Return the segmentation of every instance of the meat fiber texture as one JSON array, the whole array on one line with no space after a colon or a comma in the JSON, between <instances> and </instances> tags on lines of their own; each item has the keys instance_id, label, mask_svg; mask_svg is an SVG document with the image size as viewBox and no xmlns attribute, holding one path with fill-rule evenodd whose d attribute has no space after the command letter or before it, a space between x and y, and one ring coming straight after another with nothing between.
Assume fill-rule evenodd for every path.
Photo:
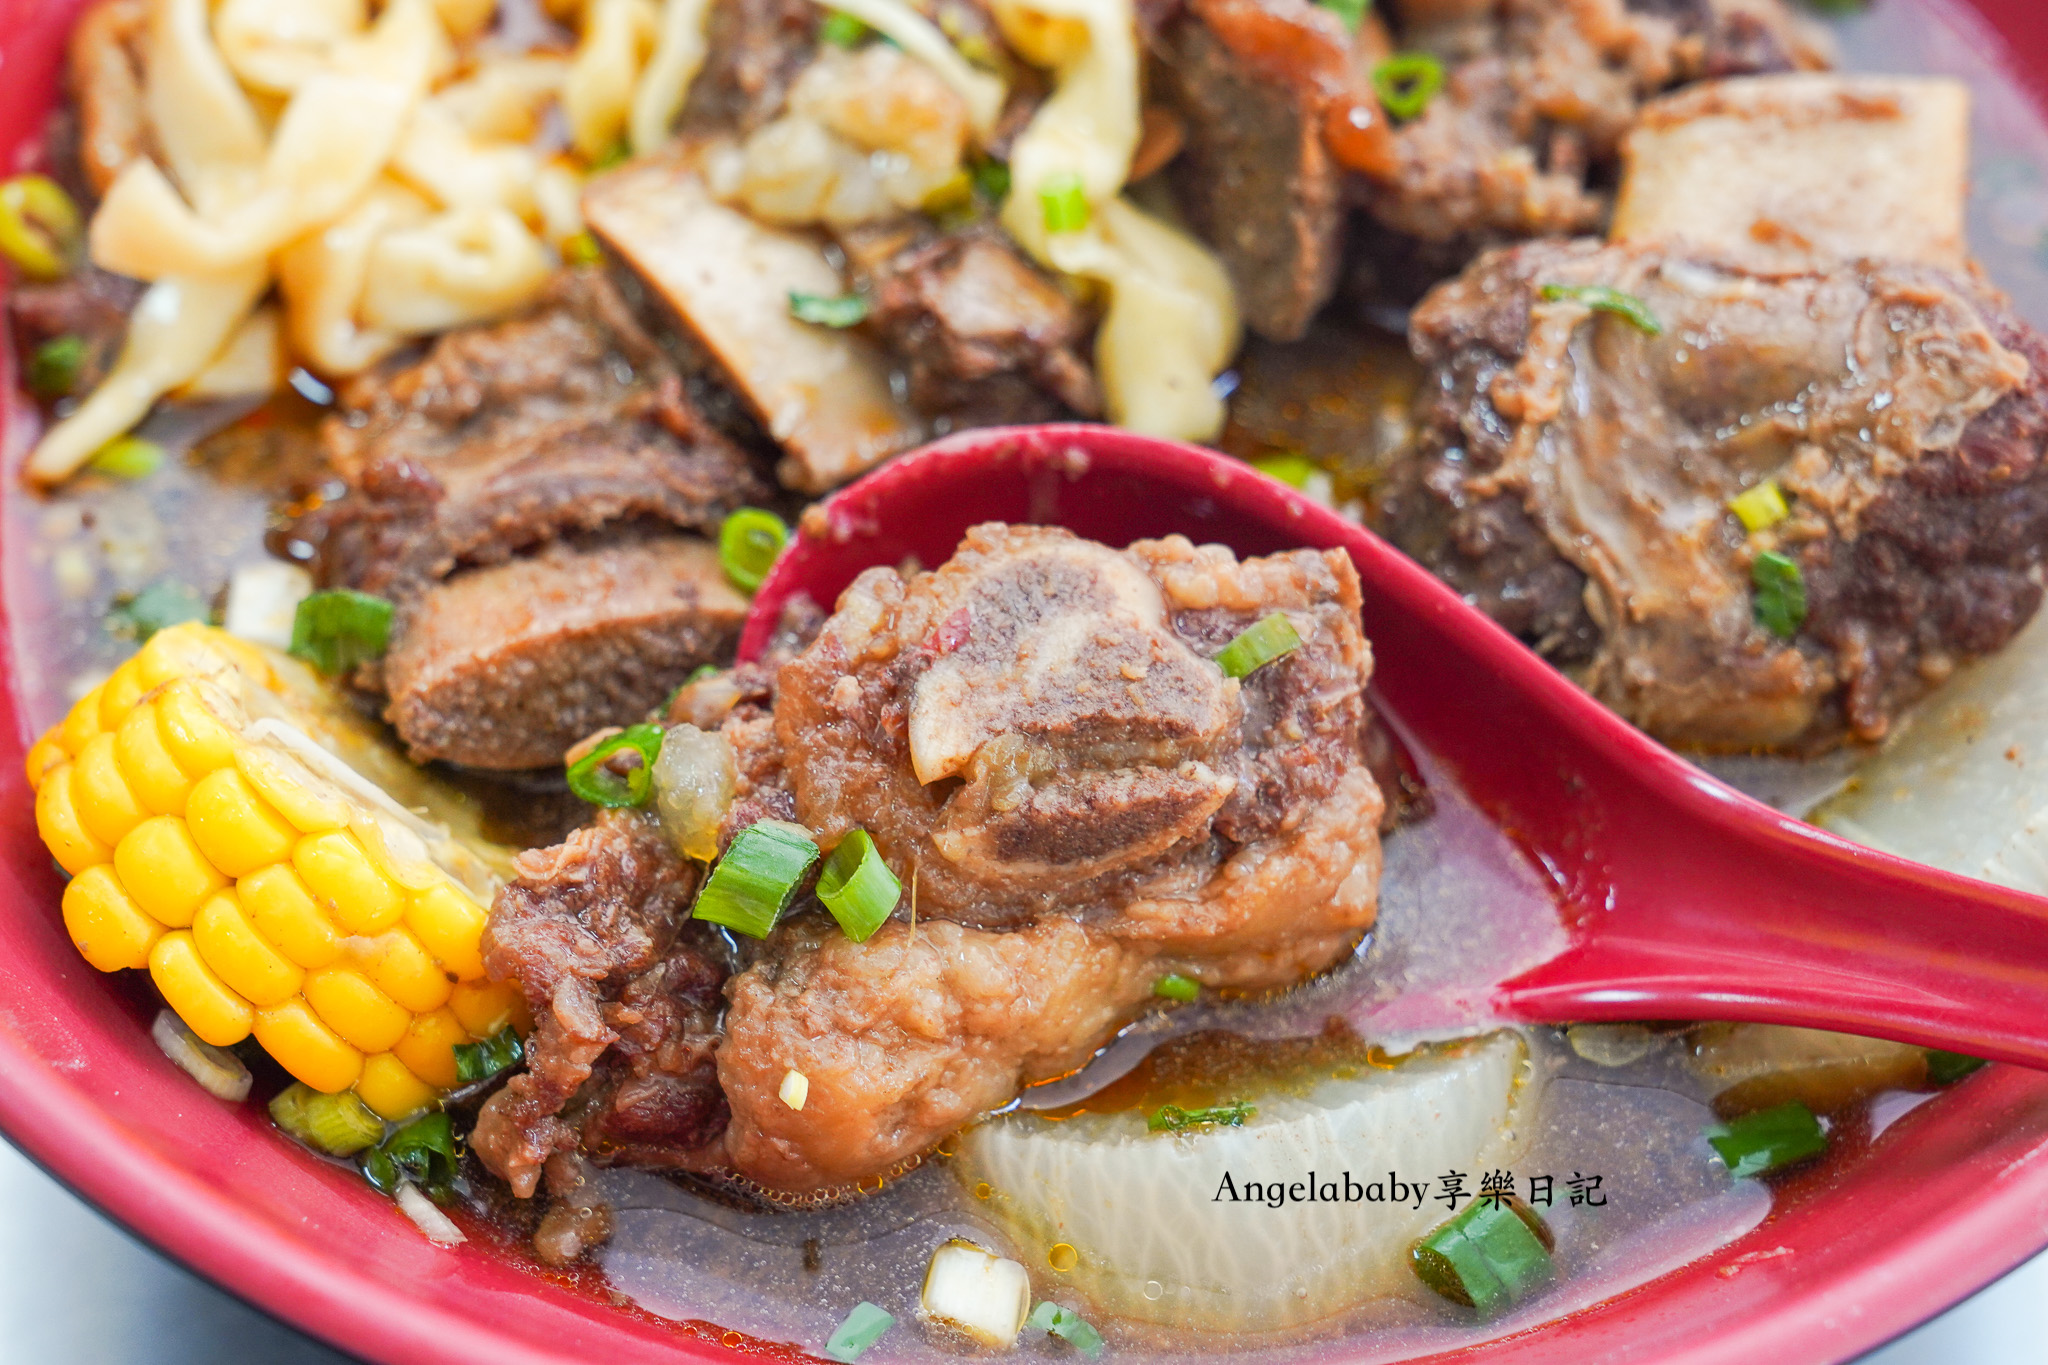
<instances>
[{"instance_id":1,"label":"meat fiber texture","mask_svg":"<svg viewBox=\"0 0 2048 1365\"><path fill-rule=\"evenodd\" d=\"M392 648L377 679L390 698L386 714L414 756L496 770L557 764L567 746L599 727L641 720L697 666L728 657L746 604L728 587L707 540L728 511L770 495L752 461L692 406L679 368L643 330L602 272L565 271L531 311L511 321L446 333L419 360L358 379L342 393L342 411L322 429L326 452L349 492L303 519L299 532L318 545L321 583L377 593L399 602Z\"/></svg>"},{"instance_id":2,"label":"meat fiber texture","mask_svg":"<svg viewBox=\"0 0 2048 1365\"><path fill-rule=\"evenodd\" d=\"M1685 247L1539 243L1490 254L1430 295L1414 316L1411 343L1431 373L1419 399L1417 433L1381 500L1380 523L1398 543L1630 720L1670 743L1716 750L1809 749L1883 737L1897 713L1965 659L2000 648L2039 607L2041 549L2048 539L2047 345L1974 270L1875 259L1769 270ZM1753 615L1752 564L1768 551L1798 564L1809 606L1789 640L1767 631ZM1638 298L1662 326L1657 336L1568 297L1545 301L1544 285L1601 285ZM1749 534L1727 503L1769 478L1788 496L1790 517Z\"/></svg>"},{"instance_id":3,"label":"meat fiber texture","mask_svg":"<svg viewBox=\"0 0 2048 1365\"><path fill-rule=\"evenodd\" d=\"M1247 561L1176 537L1116 551L1051 528L976 527L950 562L934 573L867 572L824 623L793 618L779 669L753 665L691 685L674 700L670 719L719 728L735 752L736 795L725 838L761 817L801 821L829 848L856 826L867 829L907 890L892 920L857 944L807 898L729 983L717 1077L732 1117L722 1141L723 1169L777 1196L830 1196L902 1166L1029 1083L1079 1066L1140 1007L1168 971L1245 992L1290 987L1342 960L1371 924L1377 900L1381 796L1366 763L1370 651L1359 630L1359 584L1346 556L1305 550ZM539 1165L569 1131L527 1088L495 1106L485 1160L531 1190ZM607 894L570 854L588 830L560 850L528 856L533 871L493 908L492 943L551 898ZM1243 629L1281 611L1304 643L1242 679L1228 679L1212 658ZM546 958L493 958L493 972L519 978L540 1015L561 1015L565 980L572 1016L591 978L620 979L598 964L570 981ZM780 1097L791 1070L809 1082L801 1110ZM601 915L630 936L643 917L621 908ZM629 953L635 970L661 953L652 942Z\"/></svg>"}]
</instances>

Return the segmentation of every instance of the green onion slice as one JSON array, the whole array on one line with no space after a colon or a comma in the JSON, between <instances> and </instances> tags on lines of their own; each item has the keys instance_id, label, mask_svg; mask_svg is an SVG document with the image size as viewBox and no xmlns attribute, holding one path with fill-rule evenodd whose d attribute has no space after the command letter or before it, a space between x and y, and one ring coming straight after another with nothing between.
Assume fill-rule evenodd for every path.
<instances>
[{"instance_id":1,"label":"green onion slice","mask_svg":"<svg viewBox=\"0 0 2048 1365\"><path fill-rule=\"evenodd\" d=\"M758 939L768 936L820 855L816 843L799 827L776 821L761 821L740 832L717 864L700 894L693 911L694 917Z\"/></svg>"},{"instance_id":2,"label":"green onion slice","mask_svg":"<svg viewBox=\"0 0 2048 1365\"><path fill-rule=\"evenodd\" d=\"M458 1082L468 1084L489 1079L523 1062L523 1046L516 1032L509 1026L489 1039L453 1046Z\"/></svg>"},{"instance_id":3,"label":"green onion slice","mask_svg":"<svg viewBox=\"0 0 2048 1365\"><path fill-rule=\"evenodd\" d=\"M1411 1267L1427 1287L1449 1300L1474 1308L1484 1317L1491 1317L1548 1283L1555 1275L1551 1234L1538 1215L1514 1200L1475 1199L1454 1217L1417 1241L1411 1248Z\"/></svg>"},{"instance_id":4,"label":"green onion slice","mask_svg":"<svg viewBox=\"0 0 2048 1365\"><path fill-rule=\"evenodd\" d=\"M1753 616L1758 625L1780 638L1789 639L1797 634L1807 615L1808 599L1801 569L1796 561L1779 552L1763 552L1756 556L1751 567L1753 589Z\"/></svg>"},{"instance_id":5,"label":"green onion slice","mask_svg":"<svg viewBox=\"0 0 2048 1365\"><path fill-rule=\"evenodd\" d=\"M350 1156L378 1142L384 1136L384 1124L353 1091L325 1095L297 1082L275 1096L268 1107L274 1122L289 1135L315 1149L338 1157Z\"/></svg>"},{"instance_id":6,"label":"green onion slice","mask_svg":"<svg viewBox=\"0 0 2048 1365\"><path fill-rule=\"evenodd\" d=\"M1375 66L1371 77L1375 92L1388 114L1397 120L1408 121L1419 117L1444 86L1446 75L1442 62L1431 53L1415 51L1396 54Z\"/></svg>"},{"instance_id":7,"label":"green onion slice","mask_svg":"<svg viewBox=\"0 0 2048 1365\"><path fill-rule=\"evenodd\" d=\"M759 508L744 507L734 511L724 519L719 532L719 548L721 564L728 579L741 590L751 593L758 590L789 540L789 528L777 515Z\"/></svg>"},{"instance_id":8,"label":"green onion slice","mask_svg":"<svg viewBox=\"0 0 2048 1365\"><path fill-rule=\"evenodd\" d=\"M1371 0L1316 0L1321 7L1334 13L1343 23L1347 31L1354 35L1359 31L1364 17L1370 7Z\"/></svg>"},{"instance_id":9,"label":"green onion slice","mask_svg":"<svg viewBox=\"0 0 2048 1365\"><path fill-rule=\"evenodd\" d=\"M31 391L39 397L56 398L67 396L75 392L90 346L82 336L66 335L46 341L36 348L29 361L26 378Z\"/></svg>"},{"instance_id":10,"label":"green onion slice","mask_svg":"<svg viewBox=\"0 0 2048 1365\"><path fill-rule=\"evenodd\" d=\"M1753 533L1767 529L1790 516L1790 507L1782 490L1775 480L1767 479L1729 500L1728 506L1748 532Z\"/></svg>"},{"instance_id":11,"label":"green onion slice","mask_svg":"<svg viewBox=\"0 0 2048 1365\"><path fill-rule=\"evenodd\" d=\"M342 674L365 662L380 658L387 650L395 607L389 600L346 588L313 593L298 604L289 652L327 675Z\"/></svg>"},{"instance_id":12,"label":"green onion slice","mask_svg":"<svg viewBox=\"0 0 2048 1365\"><path fill-rule=\"evenodd\" d=\"M111 441L92 456L87 465L90 470L116 478L131 480L145 478L159 469L165 458L165 450L157 443L140 437L128 436Z\"/></svg>"},{"instance_id":13,"label":"green onion slice","mask_svg":"<svg viewBox=\"0 0 2048 1365\"><path fill-rule=\"evenodd\" d=\"M1251 461L1254 467L1263 473L1299 490L1306 488L1310 480L1323 470L1316 462L1301 453L1289 452L1259 457Z\"/></svg>"},{"instance_id":14,"label":"green onion slice","mask_svg":"<svg viewBox=\"0 0 2048 1365\"><path fill-rule=\"evenodd\" d=\"M1303 641L1285 613L1275 612L1239 633L1216 656L1215 661L1229 678L1242 678L1299 648Z\"/></svg>"},{"instance_id":15,"label":"green onion slice","mask_svg":"<svg viewBox=\"0 0 2048 1365\"><path fill-rule=\"evenodd\" d=\"M858 292L832 296L792 291L788 295L789 314L798 321L834 329L850 328L862 322L869 314L870 308L867 298Z\"/></svg>"},{"instance_id":16,"label":"green onion slice","mask_svg":"<svg viewBox=\"0 0 2048 1365\"><path fill-rule=\"evenodd\" d=\"M593 805L608 808L636 807L645 804L651 792L653 768L659 756L664 734L663 728L655 724L637 724L607 738L566 768L567 785L575 796ZM614 758L629 750L639 755L637 763L613 763Z\"/></svg>"},{"instance_id":17,"label":"green onion slice","mask_svg":"<svg viewBox=\"0 0 2048 1365\"><path fill-rule=\"evenodd\" d=\"M1066 171L1050 175L1041 185L1039 191L1045 229L1050 235L1086 229L1090 220L1090 208L1081 178L1076 172Z\"/></svg>"},{"instance_id":18,"label":"green onion slice","mask_svg":"<svg viewBox=\"0 0 2048 1365\"><path fill-rule=\"evenodd\" d=\"M1200 988L1198 983L1189 977L1175 973L1170 973L1159 978L1155 983L1153 992L1155 996L1184 1003L1193 1001L1198 998Z\"/></svg>"},{"instance_id":19,"label":"green onion slice","mask_svg":"<svg viewBox=\"0 0 2048 1365\"><path fill-rule=\"evenodd\" d=\"M572 266L586 266L599 264L603 259L602 247L594 235L586 230L574 234L562 243L561 254L565 263Z\"/></svg>"},{"instance_id":20,"label":"green onion slice","mask_svg":"<svg viewBox=\"0 0 2048 1365\"><path fill-rule=\"evenodd\" d=\"M901 898L901 883L880 855L867 831L857 828L843 838L822 867L816 887L817 896L853 942L864 942L885 922Z\"/></svg>"},{"instance_id":21,"label":"green onion slice","mask_svg":"<svg viewBox=\"0 0 2048 1365\"><path fill-rule=\"evenodd\" d=\"M631 159L632 151L628 140L622 136L598 156L591 166L592 172L603 172L623 164Z\"/></svg>"},{"instance_id":22,"label":"green onion slice","mask_svg":"<svg viewBox=\"0 0 2048 1365\"><path fill-rule=\"evenodd\" d=\"M158 631L183 622L207 620L209 615L207 603L195 590L182 583L166 580L151 585L124 601L118 601L110 610L105 621L110 633L144 643Z\"/></svg>"},{"instance_id":23,"label":"green onion slice","mask_svg":"<svg viewBox=\"0 0 2048 1365\"><path fill-rule=\"evenodd\" d=\"M1602 285L1577 285L1550 283L1541 286L1540 293L1543 299L1550 302L1567 301L1577 302L1594 311L1610 313L1625 320L1645 334L1654 337L1662 334L1664 327L1644 300L1634 295Z\"/></svg>"},{"instance_id":24,"label":"green onion slice","mask_svg":"<svg viewBox=\"0 0 2048 1365\"><path fill-rule=\"evenodd\" d=\"M1944 1086L1952 1084L1984 1067L1987 1063L1984 1059L1953 1052L1929 1049L1926 1055L1928 1080L1934 1084Z\"/></svg>"},{"instance_id":25,"label":"green onion slice","mask_svg":"<svg viewBox=\"0 0 2048 1365\"><path fill-rule=\"evenodd\" d=\"M1205 1108L1187 1109L1173 1105L1164 1105L1148 1116L1147 1125L1151 1132L1179 1131L1202 1126L1219 1126L1240 1127L1257 1113L1256 1105L1246 1100L1235 1100L1224 1104Z\"/></svg>"},{"instance_id":26,"label":"green onion slice","mask_svg":"<svg viewBox=\"0 0 2048 1365\"><path fill-rule=\"evenodd\" d=\"M1026 1320L1026 1326L1034 1330L1044 1331L1067 1342L1091 1358L1100 1356L1104 1349L1104 1341L1098 1330L1078 1314L1048 1301L1040 1301Z\"/></svg>"},{"instance_id":27,"label":"green onion slice","mask_svg":"<svg viewBox=\"0 0 2048 1365\"><path fill-rule=\"evenodd\" d=\"M852 1310L833 1333L825 1346L825 1354L832 1359L850 1365L895 1324L895 1316L871 1302L863 1301Z\"/></svg>"},{"instance_id":28,"label":"green onion slice","mask_svg":"<svg viewBox=\"0 0 2048 1365\"><path fill-rule=\"evenodd\" d=\"M450 1117L445 1111L423 1115L408 1122L361 1156L360 1164L365 1177L374 1188L387 1195L394 1195L401 1183L410 1182L441 1203L452 1197L459 1168L459 1153Z\"/></svg>"},{"instance_id":29,"label":"green onion slice","mask_svg":"<svg viewBox=\"0 0 2048 1365\"><path fill-rule=\"evenodd\" d=\"M69 275L83 243L83 218L76 203L57 183L44 175L26 174L0 181L0 252L30 279L58 280Z\"/></svg>"},{"instance_id":30,"label":"green onion slice","mask_svg":"<svg viewBox=\"0 0 2048 1365\"><path fill-rule=\"evenodd\" d=\"M837 10L831 10L819 26L818 35L821 42L848 49L858 47L872 32L869 25L853 15Z\"/></svg>"},{"instance_id":31,"label":"green onion slice","mask_svg":"<svg viewBox=\"0 0 2048 1365\"><path fill-rule=\"evenodd\" d=\"M1796 1101L1774 1108L1758 1111L1706 1130L1707 1139L1734 1177L1741 1178L1764 1174L1805 1160L1823 1152L1829 1143L1814 1113L1805 1105Z\"/></svg>"}]
</instances>

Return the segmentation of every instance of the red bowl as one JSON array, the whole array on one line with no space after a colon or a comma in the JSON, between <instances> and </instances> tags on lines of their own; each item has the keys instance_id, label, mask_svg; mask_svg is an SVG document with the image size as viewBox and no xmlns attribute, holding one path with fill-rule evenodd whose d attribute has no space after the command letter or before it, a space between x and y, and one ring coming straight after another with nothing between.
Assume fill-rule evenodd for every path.
<instances>
[{"instance_id":1,"label":"red bowl","mask_svg":"<svg viewBox=\"0 0 2048 1365\"><path fill-rule=\"evenodd\" d=\"M155 1049L138 998L85 965L66 938L57 913L60 882L36 836L21 762L30 736L15 661L26 642L9 635L0 663L0 908L8 945L0 955L0 1128L48 1170L150 1243L208 1278L336 1346L382 1362L581 1365L589 1360L716 1361L759 1348L707 1324L676 1324L612 1306L587 1283L542 1275L490 1244L439 1250L356 1178L278 1139L255 1106L225 1107L202 1094ZM1581 1365L1586 1361L1748 1365L1753 1361L1824 1362L1850 1358L1952 1304L2048 1245L2048 1076L2004 1067L1987 1070L1892 1126L1869 1154L1783 1200L1767 1221L1735 1244L1621 1297L1482 1349L1491 1361ZM26 155L55 90L63 40L77 0L0 0L0 165ZM1987 48L2001 41L2020 84L2048 103L2048 15L2035 0L1978 0Z\"/></svg>"}]
</instances>

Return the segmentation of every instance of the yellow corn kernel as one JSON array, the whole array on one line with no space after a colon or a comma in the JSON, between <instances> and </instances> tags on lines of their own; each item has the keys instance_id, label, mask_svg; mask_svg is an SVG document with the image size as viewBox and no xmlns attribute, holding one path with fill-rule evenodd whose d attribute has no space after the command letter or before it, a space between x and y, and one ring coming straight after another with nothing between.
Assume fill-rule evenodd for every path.
<instances>
[{"instance_id":1,"label":"yellow corn kernel","mask_svg":"<svg viewBox=\"0 0 2048 1365\"><path fill-rule=\"evenodd\" d=\"M151 813L182 816L193 784L164 745L155 705L146 702L133 709L115 731L114 750L122 772L138 799Z\"/></svg>"},{"instance_id":2,"label":"yellow corn kernel","mask_svg":"<svg viewBox=\"0 0 2048 1365\"><path fill-rule=\"evenodd\" d=\"M189 932L179 930L164 934L151 948L147 959L151 977L164 998L199 1038L216 1046L227 1047L249 1035L255 1014L249 1003L223 983L203 961Z\"/></svg>"},{"instance_id":3,"label":"yellow corn kernel","mask_svg":"<svg viewBox=\"0 0 2048 1365\"><path fill-rule=\"evenodd\" d=\"M444 1008L416 1017L392 1052L419 1078L441 1089L453 1089L459 1081L453 1047L471 1042L472 1038L451 1009Z\"/></svg>"},{"instance_id":4,"label":"yellow corn kernel","mask_svg":"<svg viewBox=\"0 0 2048 1365\"><path fill-rule=\"evenodd\" d=\"M406 907L400 888L372 862L352 832L340 830L307 836L299 841L291 856L294 865L312 893L344 929L353 934L375 935L392 926Z\"/></svg>"},{"instance_id":5,"label":"yellow corn kernel","mask_svg":"<svg viewBox=\"0 0 2048 1365\"><path fill-rule=\"evenodd\" d=\"M70 777L74 804L87 828L102 842L112 846L150 814L130 789L121 772L115 755L114 736L103 732L92 740L73 762Z\"/></svg>"},{"instance_id":6,"label":"yellow corn kernel","mask_svg":"<svg viewBox=\"0 0 2048 1365\"><path fill-rule=\"evenodd\" d=\"M138 681L145 692L176 679L195 675L204 676L218 671L226 663L217 647L218 643L230 638L221 633L181 623L156 632L133 659Z\"/></svg>"},{"instance_id":7,"label":"yellow corn kernel","mask_svg":"<svg viewBox=\"0 0 2048 1365\"><path fill-rule=\"evenodd\" d=\"M362 1072L356 1083L356 1093L373 1112L388 1121L398 1122L422 1112L431 1106L435 1098L434 1091L407 1069L397 1057L388 1052L369 1056L364 1060Z\"/></svg>"},{"instance_id":8,"label":"yellow corn kernel","mask_svg":"<svg viewBox=\"0 0 2048 1365\"><path fill-rule=\"evenodd\" d=\"M253 788L299 832L305 834L347 828L351 808L337 791L323 783L310 784L302 767L262 748L245 746L236 755L237 767Z\"/></svg>"},{"instance_id":9,"label":"yellow corn kernel","mask_svg":"<svg viewBox=\"0 0 2048 1365\"><path fill-rule=\"evenodd\" d=\"M279 863L242 878L236 887L240 900L256 930L300 967L311 970L327 966L342 954L344 940L290 865Z\"/></svg>"},{"instance_id":10,"label":"yellow corn kernel","mask_svg":"<svg viewBox=\"0 0 2048 1365\"><path fill-rule=\"evenodd\" d=\"M49 772L59 765L67 761L69 756L56 738L54 731L46 735L31 746L25 760L26 775L32 789L38 787Z\"/></svg>"},{"instance_id":11,"label":"yellow corn kernel","mask_svg":"<svg viewBox=\"0 0 2048 1365\"><path fill-rule=\"evenodd\" d=\"M322 1093L335 1093L346 1089L361 1076L363 1055L326 1026L302 997L295 997L281 1005L257 1012L253 1027L254 1036L264 1049L297 1080Z\"/></svg>"},{"instance_id":12,"label":"yellow corn kernel","mask_svg":"<svg viewBox=\"0 0 2048 1365\"><path fill-rule=\"evenodd\" d=\"M148 963L150 949L163 932L163 927L143 912L126 893L111 867L102 863L87 869L69 881L62 896L62 915L70 939L90 964L104 972L143 967Z\"/></svg>"},{"instance_id":13,"label":"yellow corn kernel","mask_svg":"<svg viewBox=\"0 0 2048 1365\"><path fill-rule=\"evenodd\" d=\"M414 936L399 926L378 936L352 938L347 945L350 956L380 989L413 1014L430 1012L447 1003L454 984Z\"/></svg>"},{"instance_id":14,"label":"yellow corn kernel","mask_svg":"<svg viewBox=\"0 0 2048 1365\"><path fill-rule=\"evenodd\" d=\"M413 895L405 922L441 966L461 981L480 980L486 975L479 944L486 919L486 912L453 883L445 882Z\"/></svg>"},{"instance_id":15,"label":"yellow corn kernel","mask_svg":"<svg viewBox=\"0 0 2048 1365\"><path fill-rule=\"evenodd\" d=\"M114 852L91 834L81 819L72 797L71 764L66 763L53 770L37 790L35 808L38 832L56 860L67 872L76 875L90 867L108 860Z\"/></svg>"},{"instance_id":16,"label":"yellow corn kernel","mask_svg":"<svg viewBox=\"0 0 2048 1365\"><path fill-rule=\"evenodd\" d=\"M298 835L291 825L261 798L237 769L224 767L199 780L188 799L186 819L200 848L216 866L232 877L241 877L290 857Z\"/></svg>"},{"instance_id":17,"label":"yellow corn kernel","mask_svg":"<svg viewBox=\"0 0 2048 1365\"><path fill-rule=\"evenodd\" d=\"M118 667L101 687L99 705L99 730L112 731L147 690L142 681L140 667L134 657Z\"/></svg>"},{"instance_id":18,"label":"yellow corn kernel","mask_svg":"<svg viewBox=\"0 0 2048 1365\"><path fill-rule=\"evenodd\" d=\"M189 777L197 779L231 763L237 747L235 735L208 704L200 684L188 679L169 683L155 701L159 724L167 751Z\"/></svg>"},{"instance_id":19,"label":"yellow corn kernel","mask_svg":"<svg viewBox=\"0 0 2048 1365\"><path fill-rule=\"evenodd\" d=\"M531 1025L524 997L514 982L465 982L458 985L451 994L450 1007L464 1027L476 1039L489 1039L509 1025L514 1027L523 1035Z\"/></svg>"},{"instance_id":20,"label":"yellow corn kernel","mask_svg":"<svg viewBox=\"0 0 2048 1365\"><path fill-rule=\"evenodd\" d=\"M147 819L130 831L113 850L113 865L126 889L144 911L164 924L178 929L190 924L199 907L229 882L201 851L184 821L166 815Z\"/></svg>"},{"instance_id":21,"label":"yellow corn kernel","mask_svg":"<svg viewBox=\"0 0 2048 1365\"><path fill-rule=\"evenodd\" d=\"M95 688L75 704L57 729L57 738L68 754L76 756L93 737L100 732L100 701L103 689Z\"/></svg>"},{"instance_id":22,"label":"yellow corn kernel","mask_svg":"<svg viewBox=\"0 0 2048 1365\"><path fill-rule=\"evenodd\" d=\"M305 972L265 940L249 919L233 890L224 891L209 899L196 915L192 928L193 939L203 959L226 984L258 1007L275 1006L298 993Z\"/></svg>"},{"instance_id":23,"label":"yellow corn kernel","mask_svg":"<svg viewBox=\"0 0 2048 1365\"><path fill-rule=\"evenodd\" d=\"M367 1053L388 1051L402 1038L412 1016L357 971L338 964L307 974L301 993L323 1021L347 1042Z\"/></svg>"}]
</instances>

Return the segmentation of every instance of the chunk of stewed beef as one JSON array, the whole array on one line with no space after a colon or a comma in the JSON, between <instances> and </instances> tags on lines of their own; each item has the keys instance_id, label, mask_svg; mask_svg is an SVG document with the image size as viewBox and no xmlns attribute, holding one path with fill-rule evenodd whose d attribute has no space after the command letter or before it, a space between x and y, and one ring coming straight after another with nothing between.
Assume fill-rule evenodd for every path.
<instances>
[{"instance_id":1,"label":"chunk of stewed beef","mask_svg":"<svg viewBox=\"0 0 2048 1365\"><path fill-rule=\"evenodd\" d=\"M2048 347L1975 272L1876 259L1764 271L1684 248L1539 243L1490 254L1432 294L1414 316L1412 344L1432 374L1417 403L1417 435L1384 495L1380 522L1396 541L1634 722L1673 743L1724 749L1817 747L1882 737L1898 712L1963 660L2003 645L2037 610L2048 525ZM1768 484L1785 498L1785 516L1748 530L1729 502ZM1586 285L1638 299L1660 330L1587 306ZM1765 578L1796 565L1803 616L1783 588L1760 588L1755 566L1768 553Z\"/></svg>"},{"instance_id":2,"label":"chunk of stewed beef","mask_svg":"<svg viewBox=\"0 0 2048 1365\"><path fill-rule=\"evenodd\" d=\"M481 946L492 979L517 981L531 1006L536 1025L526 1044L527 1067L484 1104L470 1142L481 1159L523 1198L532 1195L551 1153L575 1151L586 1133L614 1132L637 1146L669 1148L672 1161L716 1130L724 1107L708 1059L724 968L709 933L685 922L702 870L673 851L658 822L635 811L605 811L559 846L523 853L492 907ZM597 1075L596 1095L578 1096ZM574 1098L579 1112L563 1114Z\"/></svg>"}]
</instances>

